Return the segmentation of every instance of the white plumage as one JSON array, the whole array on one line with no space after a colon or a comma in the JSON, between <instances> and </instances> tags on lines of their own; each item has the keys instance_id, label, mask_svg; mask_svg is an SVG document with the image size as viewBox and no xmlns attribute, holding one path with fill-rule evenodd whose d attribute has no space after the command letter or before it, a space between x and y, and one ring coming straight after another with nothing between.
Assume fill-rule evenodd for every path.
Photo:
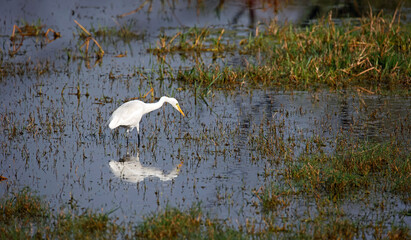
<instances>
[{"instance_id":1,"label":"white plumage","mask_svg":"<svg viewBox=\"0 0 411 240\"><path fill-rule=\"evenodd\" d=\"M118 127L123 127L127 128L127 132L129 132L136 128L138 133L138 144L140 143L139 128L139 124L143 115L159 108L166 102L170 104L184 116L185 116L179 105L178 101L174 98L170 98L163 95L158 102L154 103L145 103L139 100L135 100L127 102L123 104L115 110L111 116L108 124L110 129L114 129Z\"/></svg>"}]
</instances>

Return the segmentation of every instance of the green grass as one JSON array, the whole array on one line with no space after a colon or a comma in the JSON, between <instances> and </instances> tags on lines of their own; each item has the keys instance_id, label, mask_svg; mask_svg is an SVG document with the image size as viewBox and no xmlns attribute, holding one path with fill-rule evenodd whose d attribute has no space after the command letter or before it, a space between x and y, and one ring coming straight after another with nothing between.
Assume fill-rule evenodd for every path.
<instances>
[{"instance_id":1,"label":"green grass","mask_svg":"<svg viewBox=\"0 0 411 240\"><path fill-rule=\"evenodd\" d=\"M146 217L141 224L119 224L106 213L98 213L87 210L83 213L70 213L66 212L54 213L44 202L41 198L32 194L28 189L24 190L9 197L3 197L0 201L0 239L17 239L40 238L53 239L57 238L62 239L120 239L128 238L137 239L241 239L245 236L240 232L207 217L203 214L199 205L196 205L184 211L174 208L167 208L159 212Z\"/></svg>"},{"instance_id":2,"label":"green grass","mask_svg":"<svg viewBox=\"0 0 411 240\"><path fill-rule=\"evenodd\" d=\"M49 232L53 236L57 236L69 239L78 239L83 238L96 239L113 239L117 236L121 235L122 232L124 232L124 228L116 224L113 220L109 218L107 214L101 213L95 213L89 211L80 215L66 214L62 213L57 217L56 226Z\"/></svg>"},{"instance_id":3,"label":"green grass","mask_svg":"<svg viewBox=\"0 0 411 240\"><path fill-rule=\"evenodd\" d=\"M296 193L291 190L283 187L278 184L271 184L267 187L263 187L258 190L260 191L255 191L254 194L256 195L259 200L264 211L271 211L279 209L283 209L289 206L289 201L288 196Z\"/></svg>"},{"instance_id":4,"label":"green grass","mask_svg":"<svg viewBox=\"0 0 411 240\"><path fill-rule=\"evenodd\" d=\"M170 41L162 41L161 46L151 51L155 54L175 54L188 51L205 52L214 49L232 52L238 55L245 55L246 63L240 67L226 66L216 63L208 65L197 64L190 69L178 71L177 79L190 84L199 83L205 86L213 85L219 87L236 86L245 83L255 86L279 87L289 89L314 89L320 87L327 87L339 89L354 87L366 87L369 91L377 93L388 90L401 91L408 95L411 78L411 25L400 23L398 13L392 16L372 15L361 19L357 22L350 22L339 25L334 24L331 15L305 28L292 25L281 26L274 22L264 26L258 26L258 35L251 35L247 38L235 36L225 36L223 31L217 39L225 39L227 47L221 47L218 41L211 41L216 38L209 34L210 29L204 29L187 42L189 46L183 47L182 42L174 41L175 37L189 35L185 33L166 38Z\"/></svg>"},{"instance_id":5,"label":"green grass","mask_svg":"<svg viewBox=\"0 0 411 240\"><path fill-rule=\"evenodd\" d=\"M140 239L167 239L191 235L200 231L201 227L200 225L202 218L202 214L199 208L195 208L189 209L187 213L181 212L180 210L172 208L167 208L167 209L159 213L146 218L142 224L138 228L135 233L135 236Z\"/></svg>"},{"instance_id":6,"label":"green grass","mask_svg":"<svg viewBox=\"0 0 411 240\"><path fill-rule=\"evenodd\" d=\"M258 226L255 222L249 221L235 229L225 222L208 217L197 203L190 208L184 210L169 207L146 216L142 223L118 223L106 213L98 213L87 210L83 213L70 213L64 210L59 213L53 212L41 198L31 193L27 188L20 192L0 199L0 239L27 239L31 238L60 239L265 239L269 238L282 239L309 239L313 238L320 239L349 239L361 237L365 232L376 238L405 239L410 238L410 229L405 226L392 226L388 229L384 229L380 222L370 223L353 220L346 216L342 210L331 202L322 200L318 201L318 214L311 217L307 215L300 221L295 222L287 217L275 214L262 215L264 225ZM267 196L281 195L285 197L283 190L279 190L278 186L273 185L273 188ZM280 207L286 208L288 204L277 203L267 205L268 209ZM258 194L267 194L266 189ZM277 222L281 219L286 222Z\"/></svg>"},{"instance_id":7,"label":"green grass","mask_svg":"<svg viewBox=\"0 0 411 240\"><path fill-rule=\"evenodd\" d=\"M0 222L7 222L14 218L24 220L27 218L40 218L47 217L47 206L43 203L39 197L31 194L28 189L24 189L20 192L15 194L11 197L1 203L0 208L1 213L0 218Z\"/></svg>"},{"instance_id":8,"label":"green grass","mask_svg":"<svg viewBox=\"0 0 411 240\"><path fill-rule=\"evenodd\" d=\"M349 145L348 143L341 142L334 155L318 154L304 155L294 162L289 163L284 173L287 179L292 180L298 186L303 188L306 192L315 194L324 193L334 198L344 196L348 193L352 193L358 190L367 190L372 188L378 191L387 191L395 193L407 195L411 190L409 183L411 179L410 173L411 169L410 154L402 147L394 142L382 143L371 143L367 142Z\"/></svg>"},{"instance_id":9,"label":"green grass","mask_svg":"<svg viewBox=\"0 0 411 240\"><path fill-rule=\"evenodd\" d=\"M120 39L124 41L125 42L129 42L132 40L140 39L144 39L145 35L145 33L139 33L133 30L136 27L133 25L123 25L125 26L112 27L108 27L100 26L96 29L93 27L91 27L90 31L95 37L100 38L107 39L111 39L115 37Z\"/></svg>"},{"instance_id":10,"label":"green grass","mask_svg":"<svg viewBox=\"0 0 411 240\"><path fill-rule=\"evenodd\" d=\"M182 211L178 209L166 207L166 209L145 218L144 222L138 226L134 234L137 239L240 239L244 238L244 234L227 226L209 218L203 214L199 205L196 205L185 211Z\"/></svg>"},{"instance_id":11,"label":"green grass","mask_svg":"<svg viewBox=\"0 0 411 240\"><path fill-rule=\"evenodd\" d=\"M61 213L56 215L40 197L34 195L26 188L20 192L16 193L9 197L0 199L0 239L52 238L69 239L115 239L124 232L124 228L116 224L114 220L109 218L107 214L88 212L81 214Z\"/></svg>"},{"instance_id":12,"label":"green grass","mask_svg":"<svg viewBox=\"0 0 411 240\"><path fill-rule=\"evenodd\" d=\"M209 52L218 54L219 53L226 53L231 52L235 50L236 46L234 42L227 41L227 34L230 38L233 34L228 32L224 29L206 28L200 28L194 27L178 32L172 36L160 35L155 47L146 49L151 53L160 57L169 54L181 54L200 53Z\"/></svg>"}]
</instances>

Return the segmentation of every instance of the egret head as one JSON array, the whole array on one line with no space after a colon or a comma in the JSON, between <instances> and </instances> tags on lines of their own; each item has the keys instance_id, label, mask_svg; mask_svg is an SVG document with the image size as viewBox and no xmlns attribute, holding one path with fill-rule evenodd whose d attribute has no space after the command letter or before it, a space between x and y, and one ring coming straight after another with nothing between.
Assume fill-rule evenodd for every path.
<instances>
[{"instance_id":1,"label":"egret head","mask_svg":"<svg viewBox=\"0 0 411 240\"><path fill-rule=\"evenodd\" d=\"M184 116L185 116L185 115L181 109L178 102L175 98L171 98L167 97L165 101L166 101L170 104Z\"/></svg>"}]
</instances>

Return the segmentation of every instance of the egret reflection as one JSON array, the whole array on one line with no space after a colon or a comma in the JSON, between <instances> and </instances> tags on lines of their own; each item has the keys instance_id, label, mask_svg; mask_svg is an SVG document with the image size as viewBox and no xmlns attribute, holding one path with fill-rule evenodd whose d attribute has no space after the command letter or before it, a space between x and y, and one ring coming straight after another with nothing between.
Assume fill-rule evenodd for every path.
<instances>
[{"instance_id":1,"label":"egret reflection","mask_svg":"<svg viewBox=\"0 0 411 240\"><path fill-rule=\"evenodd\" d=\"M163 181L169 181L177 177L179 173L181 167L183 163L182 162L175 167L174 167L172 171L167 174L161 169L156 167L148 166L143 166L140 162L139 155L133 156L127 154L118 161L112 160L109 163L111 170L115 176L120 178L125 181L132 183L137 183L142 181L146 178L151 177L156 177Z\"/></svg>"}]
</instances>

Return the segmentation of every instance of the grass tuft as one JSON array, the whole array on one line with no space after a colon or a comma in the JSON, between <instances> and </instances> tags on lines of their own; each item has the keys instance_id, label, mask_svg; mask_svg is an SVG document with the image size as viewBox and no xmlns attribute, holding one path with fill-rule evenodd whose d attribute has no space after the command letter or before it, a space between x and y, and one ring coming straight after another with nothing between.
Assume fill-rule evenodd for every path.
<instances>
[{"instance_id":1,"label":"grass tuft","mask_svg":"<svg viewBox=\"0 0 411 240\"><path fill-rule=\"evenodd\" d=\"M200 231L200 225L202 214L199 208L195 207L188 210L188 212L183 212L177 209L173 208L167 208L163 211L157 214L153 214L152 216L146 217L144 221L135 232L135 237L142 239L168 239L191 235Z\"/></svg>"},{"instance_id":2,"label":"grass tuft","mask_svg":"<svg viewBox=\"0 0 411 240\"><path fill-rule=\"evenodd\" d=\"M23 220L29 218L37 218L46 217L48 208L42 201L39 197L33 196L27 188L24 188L21 192L13 194L13 197L1 202L0 205L0 221L4 222L8 222L13 219Z\"/></svg>"},{"instance_id":3,"label":"grass tuft","mask_svg":"<svg viewBox=\"0 0 411 240\"><path fill-rule=\"evenodd\" d=\"M379 144L375 144L367 142L361 144L355 144L351 146L345 146L341 143L334 156L328 156L324 154L305 155L300 157L298 161L289 164L285 174L288 179L295 181L296 184L303 187L308 192L313 193L324 192L334 197L344 196L344 193L348 193L360 189L367 189L371 186L377 187L382 185L386 190L398 193L406 193L411 191L409 183L411 181L409 173L411 170L411 164L409 154L394 142ZM347 152L346 149L353 149Z\"/></svg>"}]
</instances>

